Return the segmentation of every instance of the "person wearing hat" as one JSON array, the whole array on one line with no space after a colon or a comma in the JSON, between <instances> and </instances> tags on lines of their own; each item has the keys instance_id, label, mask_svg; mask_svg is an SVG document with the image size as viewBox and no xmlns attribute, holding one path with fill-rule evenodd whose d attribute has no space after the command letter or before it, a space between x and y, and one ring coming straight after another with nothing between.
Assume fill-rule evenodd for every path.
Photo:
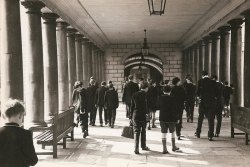
<instances>
[{"instance_id":1,"label":"person wearing hat","mask_svg":"<svg viewBox=\"0 0 250 167\"><path fill-rule=\"evenodd\" d=\"M116 117L116 109L118 108L119 104L118 94L115 90L112 83L110 85L109 83L109 87L108 89L105 93L104 98L104 104L107 109L109 117L109 126L112 128L114 128L114 125Z\"/></svg>"},{"instance_id":2,"label":"person wearing hat","mask_svg":"<svg viewBox=\"0 0 250 167\"><path fill-rule=\"evenodd\" d=\"M136 153L134 154L139 154L139 139L141 135L141 146L142 150L151 150L147 147L146 142L146 134L147 116L149 115L149 111L147 105L147 97L146 92L148 91L148 87L147 83L142 83L141 86L141 90L133 94L131 102L131 108L129 116L130 120L132 120L134 129L135 148L134 152Z\"/></svg>"},{"instance_id":3,"label":"person wearing hat","mask_svg":"<svg viewBox=\"0 0 250 167\"><path fill-rule=\"evenodd\" d=\"M178 116L178 120L176 126L176 133L179 141L180 139L181 141L181 137L182 119L184 107L184 103L186 99L186 93L183 87L180 83L180 78L176 77L175 76L172 80L173 87L172 88L170 96L173 98L173 109L176 113Z\"/></svg>"},{"instance_id":4,"label":"person wearing hat","mask_svg":"<svg viewBox=\"0 0 250 167\"><path fill-rule=\"evenodd\" d=\"M134 93L138 91L139 91L139 89L138 84L134 83L133 80L133 75L129 75L128 80L129 80L127 84L125 85L123 94L122 98L122 102L126 104L126 117L129 118L129 115L131 103L131 99Z\"/></svg>"},{"instance_id":5,"label":"person wearing hat","mask_svg":"<svg viewBox=\"0 0 250 167\"><path fill-rule=\"evenodd\" d=\"M100 125L102 128L103 124L103 117L102 115L104 107L104 97L105 93L107 90L106 86L106 82L102 82L101 85L102 86L98 88L95 95L95 104L98 109L99 113L99 119ZM107 124L107 116L105 113L104 116L105 124Z\"/></svg>"}]
</instances>

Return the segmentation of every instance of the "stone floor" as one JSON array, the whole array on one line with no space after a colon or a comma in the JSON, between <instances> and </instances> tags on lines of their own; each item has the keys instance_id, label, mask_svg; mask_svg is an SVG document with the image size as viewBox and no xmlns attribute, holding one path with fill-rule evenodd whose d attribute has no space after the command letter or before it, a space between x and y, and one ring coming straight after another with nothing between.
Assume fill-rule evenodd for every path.
<instances>
[{"instance_id":1,"label":"stone floor","mask_svg":"<svg viewBox=\"0 0 250 167\"><path fill-rule=\"evenodd\" d=\"M53 159L51 155L39 155L39 161L36 167L44 167L48 166L59 167L63 166L76 167L102 167L106 166L115 167L144 167L148 166L157 167L202 167L206 166L219 167L229 166L246 167L250 165L250 146L244 145L244 136L236 136L236 138L230 138L230 118L224 118L223 120L221 136L213 141L211 142L207 140L207 121L205 120L203 124L203 131L199 140L193 135L197 124L197 108L196 110L194 123L186 123L186 119L184 117L183 122L184 122L182 132L183 136L183 140L177 141L177 145L181 148L181 152L173 152L171 151L170 135L168 135L168 149L171 153L162 155L161 135L159 127L159 120L157 123L158 128L148 131L147 132L147 145L150 147L151 151L140 151L141 155L135 155L133 152L134 145L133 140L121 137L122 126L128 125L128 121L125 117L125 108L122 104L117 111L117 116L116 125L114 129L107 127L100 127L97 120L97 126L88 128L90 136L83 140L80 128L75 128L75 141L67 141L67 149L62 149L62 146L58 146L58 159ZM40 150L42 146L38 145L35 149ZM53 148L48 146L46 149L50 150Z\"/></svg>"}]
</instances>

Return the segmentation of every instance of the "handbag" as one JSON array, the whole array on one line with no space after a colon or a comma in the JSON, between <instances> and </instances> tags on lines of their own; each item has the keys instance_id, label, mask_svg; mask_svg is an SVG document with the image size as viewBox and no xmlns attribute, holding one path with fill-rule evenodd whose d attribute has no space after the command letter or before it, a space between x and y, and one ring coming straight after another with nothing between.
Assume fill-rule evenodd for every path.
<instances>
[{"instance_id":1,"label":"handbag","mask_svg":"<svg viewBox=\"0 0 250 167\"><path fill-rule=\"evenodd\" d=\"M121 136L132 139L134 139L134 135L133 126L127 126L123 127L123 128Z\"/></svg>"}]
</instances>

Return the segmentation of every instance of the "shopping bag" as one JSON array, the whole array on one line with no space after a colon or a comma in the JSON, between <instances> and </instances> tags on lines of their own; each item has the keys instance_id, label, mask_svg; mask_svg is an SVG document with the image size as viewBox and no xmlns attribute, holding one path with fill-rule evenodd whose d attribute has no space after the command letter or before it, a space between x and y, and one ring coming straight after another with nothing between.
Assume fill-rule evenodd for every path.
<instances>
[{"instance_id":1,"label":"shopping bag","mask_svg":"<svg viewBox=\"0 0 250 167\"><path fill-rule=\"evenodd\" d=\"M123 127L123 128L121 136L132 139L134 139L134 137L133 126L127 126Z\"/></svg>"}]
</instances>

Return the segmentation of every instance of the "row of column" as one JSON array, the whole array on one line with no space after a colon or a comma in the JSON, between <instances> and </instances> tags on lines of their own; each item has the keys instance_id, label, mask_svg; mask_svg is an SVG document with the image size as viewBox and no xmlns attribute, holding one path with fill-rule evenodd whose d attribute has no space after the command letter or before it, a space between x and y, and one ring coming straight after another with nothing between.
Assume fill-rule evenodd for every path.
<instances>
[{"instance_id":1,"label":"row of column","mask_svg":"<svg viewBox=\"0 0 250 167\"><path fill-rule=\"evenodd\" d=\"M27 114L26 121L30 123L30 126L45 126L45 120L58 113L67 110L71 102L71 95L74 83L77 80L83 81L84 86L88 86L88 81L91 76L95 77L99 83L104 79L103 72L104 64L102 63L104 59L104 53L85 37L63 20L56 14L48 10L43 3L39 1L29 0L22 1L21 3L26 9L27 17L27 21L21 31L20 16L20 9L19 0L0 0L1 12L1 35L2 39L1 46L1 109L8 98L15 98L24 100ZM44 27L42 32L41 17L43 18Z\"/></svg>"},{"instance_id":2,"label":"row of column","mask_svg":"<svg viewBox=\"0 0 250 167\"><path fill-rule=\"evenodd\" d=\"M233 103L241 106L250 107L250 95L249 91L250 87L250 68L248 67L250 62L250 9L242 13L243 18L230 20L227 25L220 27L215 31L211 33L192 46L188 48L183 51L183 75L191 74L195 83L196 83L201 76L201 71L206 70L210 76L214 74L218 76L218 80L222 82L227 81L234 86ZM243 37L242 35L242 25L245 21L245 32ZM245 43L245 47L242 47L244 41Z\"/></svg>"}]
</instances>

